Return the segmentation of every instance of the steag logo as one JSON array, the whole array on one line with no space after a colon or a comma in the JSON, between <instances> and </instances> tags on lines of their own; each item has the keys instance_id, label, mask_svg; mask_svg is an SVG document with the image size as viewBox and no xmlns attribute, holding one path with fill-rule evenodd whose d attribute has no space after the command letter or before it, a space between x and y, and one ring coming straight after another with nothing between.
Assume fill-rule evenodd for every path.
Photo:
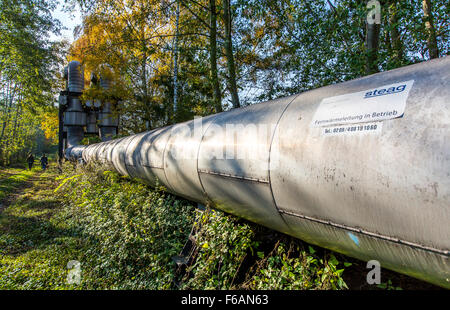
<instances>
[{"instance_id":1,"label":"steag logo","mask_svg":"<svg viewBox=\"0 0 450 310\"><path fill-rule=\"evenodd\" d=\"M366 92L364 98L370 98L380 96L393 94L403 92L406 88L406 84L401 84L403 85L395 86L391 87L386 89L385 88L372 90L373 91Z\"/></svg>"}]
</instances>

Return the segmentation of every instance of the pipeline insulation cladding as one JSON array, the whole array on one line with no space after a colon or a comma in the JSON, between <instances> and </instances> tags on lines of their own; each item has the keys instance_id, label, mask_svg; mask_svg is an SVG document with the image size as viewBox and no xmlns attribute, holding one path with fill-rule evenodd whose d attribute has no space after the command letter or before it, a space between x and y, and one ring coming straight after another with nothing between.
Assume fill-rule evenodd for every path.
<instances>
[{"instance_id":1,"label":"pipeline insulation cladding","mask_svg":"<svg viewBox=\"0 0 450 310\"><path fill-rule=\"evenodd\" d=\"M162 184L171 192L197 202L202 203L309 242L365 261L378 260L382 266L450 289L450 57L425 62L294 95L217 114L127 137L87 146L78 146L68 150L68 157L110 164L121 174L142 179L153 185Z\"/></svg>"}]
</instances>

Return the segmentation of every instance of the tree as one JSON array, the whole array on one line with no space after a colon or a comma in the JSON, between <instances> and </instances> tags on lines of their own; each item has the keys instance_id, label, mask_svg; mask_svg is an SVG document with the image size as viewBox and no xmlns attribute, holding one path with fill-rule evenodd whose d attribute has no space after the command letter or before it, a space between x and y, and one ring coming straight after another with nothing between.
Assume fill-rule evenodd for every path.
<instances>
[{"instance_id":1,"label":"tree","mask_svg":"<svg viewBox=\"0 0 450 310\"><path fill-rule=\"evenodd\" d=\"M402 40L400 35L399 28L399 10L398 6L397 1L390 0L387 5L388 5L388 31L385 32L389 34L390 40L391 41L386 43L390 45L392 55L391 56L394 66L398 66L404 64L405 60L404 59L404 49Z\"/></svg>"},{"instance_id":2,"label":"tree","mask_svg":"<svg viewBox=\"0 0 450 310\"><path fill-rule=\"evenodd\" d=\"M427 44L429 55L431 59L438 58L439 56L439 52L436 37L436 32L435 30L433 17L431 5L431 0L424 0L422 1L424 20L427 36Z\"/></svg>"},{"instance_id":3,"label":"tree","mask_svg":"<svg viewBox=\"0 0 450 310\"><path fill-rule=\"evenodd\" d=\"M1 0L0 5L0 110L0 164L7 164L14 160L19 160L25 156L27 151L38 146L37 138L43 135L39 113L47 110L56 102L55 91L58 85L61 58L65 42L52 42L48 39L51 33L59 33L60 23L52 17L51 13L56 5L56 1L24 0Z\"/></svg>"},{"instance_id":4,"label":"tree","mask_svg":"<svg viewBox=\"0 0 450 310\"><path fill-rule=\"evenodd\" d=\"M216 0L209 0L210 28L209 40L210 64L211 69L210 70L211 81L214 93L214 103L216 112L222 112L221 94L220 85L218 74L217 63L217 21Z\"/></svg>"},{"instance_id":5,"label":"tree","mask_svg":"<svg viewBox=\"0 0 450 310\"><path fill-rule=\"evenodd\" d=\"M260 0L211 0L155 1L82 0L91 4L87 13L82 35L73 47L74 52L86 40L86 48L78 49L85 65L93 69L101 63L110 63L116 73L117 83L124 88L123 102L126 133L144 130L144 120L150 122L150 129L191 118L195 115L206 115L231 108L224 98L229 98L233 107L251 104L292 94L429 59L427 43L428 33L423 20L422 1L381 1L381 21L370 25L366 22L371 6L367 7L368 0L287 0L280 1ZM438 49L442 55L448 51L449 9L444 0L434 0L431 8ZM176 76L177 118L173 116L174 80ZM174 71L174 38L178 39L176 75ZM176 3L180 3L180 13L176 14ZM175 16L179 16L178 31Z\"/></svg>"},{"instance_id":6,"label":"tree","mask_svg":"<svg viewBox=\"0 0 450 310\"><path fill-rule=\"evenodd\" d=\"M366 35L365 42L367 58L366 67L366 74L371 74L379 71L377 60L378 60L379 39L380 33L381 17L381 13L378 1L369 0L367 4L367 8L369 9L366 25Z\"/></svg>"},{"instance_id":7,"label":"tree","mask_svg":"<svg viewBox=\"0 0 450 310\"><path fill-rule=\"evenodd\" d=\"M175 114L177 110L178 98L178 85L177 81L178 75L178 45L179 31L179 27L180 7L179 0L177 0L176 9L176 19L174 45L174 84L173 89L174 87L174 114Z\"/></svg>"},{"instance_id":8,"label":"tree","mask_svg":"<svg viewBox=\"0 0 450 310\"><path fill-rule=\"evenodd\" d=\"M227 58L228 76L228 85L232 100L233 107L236 108L240 107L238 92L236 81L236 71L233 52L232 35L232 16L230 2L229 0L223 0L223 20L225 31L225 53Z\"/></svg>"}]
</instances>

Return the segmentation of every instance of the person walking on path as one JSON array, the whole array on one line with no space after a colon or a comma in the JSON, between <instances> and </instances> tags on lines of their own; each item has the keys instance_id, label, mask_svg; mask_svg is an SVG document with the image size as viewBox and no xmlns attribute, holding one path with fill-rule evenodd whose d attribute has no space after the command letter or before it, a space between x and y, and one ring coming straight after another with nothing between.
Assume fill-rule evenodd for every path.
<instances>
[{"instance_id":1,"label":"person walking on path","mask_svg":"<svg viewBox=\"0 0 450 310\"><path fill-rule=\"evenodd\" d=\"M33 155L31 154L33 153L30 153L27 158L27 161L29 170L31 170L33 166L35 159Z\"/></svg>"},{"instance_id":2,"label":"person walking on path","mask_svg":"<svg viewBox=\"0 0 450 310\"><path fill-rule=\"evenodd\" d=\"M41 166L42 166L42 170L44 170L45 171L47 167L48 163L48 159L44 153L40 160Z\"/></svg>"}]
</instances>

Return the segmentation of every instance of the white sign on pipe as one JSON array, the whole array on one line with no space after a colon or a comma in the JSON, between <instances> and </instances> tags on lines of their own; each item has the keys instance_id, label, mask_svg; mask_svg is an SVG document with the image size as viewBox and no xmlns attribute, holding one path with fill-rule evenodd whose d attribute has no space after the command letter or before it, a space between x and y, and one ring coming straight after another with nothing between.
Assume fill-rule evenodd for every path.
<instances>
[{"instance_id":1,"label":"white sign on pipe","mask_svg":"<svg viewBox=\"0 0 450 310\"><path fill-rule=\"evenodd\" d=\"M402 117L406 106L406 100L415 80L406 81L382 86L358 92L337 96L325 98L322 100L311 122L311 126L316 127L322 127L340 124L350 124L368 122L373 122Z\"/></svg>"}]
</instances>

